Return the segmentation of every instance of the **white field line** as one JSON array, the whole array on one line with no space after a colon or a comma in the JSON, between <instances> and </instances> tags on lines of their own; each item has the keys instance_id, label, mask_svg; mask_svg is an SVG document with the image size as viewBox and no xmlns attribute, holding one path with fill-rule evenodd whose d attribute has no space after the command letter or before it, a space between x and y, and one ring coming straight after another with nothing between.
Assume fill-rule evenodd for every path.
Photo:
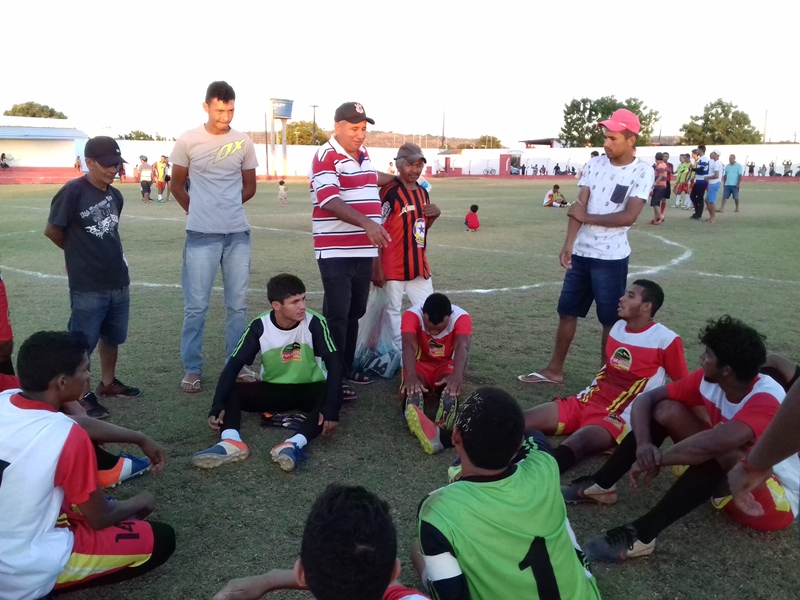
<instances>
[{"instance_id":1,"label":"white field line","mask_svg":"<svg viewBox=\"0 0 800 600\"><path fill-rule=\"evenodd\" d=\"M683 249L683 254L663 265L655 266L632 266L636 271L629 274L629 278L656 274L672 268L685 262L691 258L693 251L687 247L657 235L645 233L667 245ZM487 294L520 291L524 291L562 284L560 280L511 287L491 288L479 288L460 290L446 290L441 292L447 294ZM740 275L722 274L697 271L681 271L682 274L691 275L702 277L783 284L800 284L800 281L782 280ZM48 274L34 271L20 269L6 265L0 265L1 269L44 280L50 280L67 281L67 277L63 275ZM174 284L132 281L130 286L154 289L182 289L181 284ZM449 248L479 250L492 252L493 250L444 246ZM140 217L149 220L179 220L153 217ZM311 233L288 230L261 228L276 231L285 231L293 233ZM319 295L324 292L308 290L308 295ZM249 294L263 293L263 290L249 290ZM213 291L220 292L224 289L220 287L214 287ZM4 235L12 235L16 233L33 233L26 231L9 233Z\"/></svg>"}]
</instances>

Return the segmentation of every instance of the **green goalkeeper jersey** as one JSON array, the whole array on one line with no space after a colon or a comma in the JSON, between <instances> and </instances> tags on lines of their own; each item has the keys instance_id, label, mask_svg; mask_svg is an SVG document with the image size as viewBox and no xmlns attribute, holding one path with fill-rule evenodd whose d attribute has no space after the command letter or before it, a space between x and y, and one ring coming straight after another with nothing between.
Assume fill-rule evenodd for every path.
<instances>
[{"instance_id":1,"label":"green goalkeeper jersey","mask_svg":"<svg viewBox=\"0 0 800 600\"><path fill-rule=\"evenodd\" d=\"M500 598L519 600L596 600L600 598L596 584L570 526L560 488L559 470L554 459L533 447L525 459L497 477L463 479L431 493L420 506L418 528L421 549L426 561L425 582L436 600L495 600Z\"/></svg>"}]
</instances>

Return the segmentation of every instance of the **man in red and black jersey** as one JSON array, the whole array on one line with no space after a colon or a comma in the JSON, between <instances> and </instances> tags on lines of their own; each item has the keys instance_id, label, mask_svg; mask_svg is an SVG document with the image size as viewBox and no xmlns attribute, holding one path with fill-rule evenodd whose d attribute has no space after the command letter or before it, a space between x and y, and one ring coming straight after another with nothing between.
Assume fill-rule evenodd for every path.
<instances>
[{"instance_id":1,"label":"man in red and black jersey","mask_svg":"<svg viewBox=\"0 0 800 600\"><path fill-rule=\"evenodd\" d=\"M382 225L392 239L385 248L379 248L379 255L373 262L373 284L386 290L390 303L388 310L396 347L401 349L400 320L403 294L407 294L412 305L421 304L433 291L430 268L426 257L427 237L428 230L441 213L438 207L430 202L428 191L417 183L427 160L417 144L405 143L399 150L395 159L398 175L387 185L382 188L380 194L382 205Z\"/></svg>"}]
</instances>

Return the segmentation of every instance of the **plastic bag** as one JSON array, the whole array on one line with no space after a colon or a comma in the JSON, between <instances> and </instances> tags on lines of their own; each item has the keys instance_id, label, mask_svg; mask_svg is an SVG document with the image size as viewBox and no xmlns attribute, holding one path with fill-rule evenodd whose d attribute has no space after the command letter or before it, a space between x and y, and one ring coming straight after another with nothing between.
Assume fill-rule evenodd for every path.
<instances>
[{"instance_id":1,"label":"plastic bag","mask_svg":"<svg viewBox=\"0 0 800 600\"><path fill-rule=\"evenodd\" d=\"M395 346L394 338L388 313L389 298L385 289L373 286L369 295L366 312L359 322L359 329L354 360L354 370L369 375L389 379L393 377L401 363L401 350Z\"/></svg>"}]
</instances>

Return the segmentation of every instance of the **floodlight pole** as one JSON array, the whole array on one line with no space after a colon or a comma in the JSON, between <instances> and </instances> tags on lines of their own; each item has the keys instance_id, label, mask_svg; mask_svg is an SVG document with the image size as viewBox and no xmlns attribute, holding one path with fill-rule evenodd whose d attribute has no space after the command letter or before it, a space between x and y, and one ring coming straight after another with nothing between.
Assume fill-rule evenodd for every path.
<instances>
[{"instance_id":1,"label":"floodlight pole","mask_svg":"<svg viewBox=\"0 0 800 600\"><path fill-rule=\"evenodd\" d=\"M316 129L317 131L316 122L316 109L319 105L309 105L312 107L313 111L313 116L312 143L313 145L317 145L317 140Z\"/></svg>"}]
</instances>

